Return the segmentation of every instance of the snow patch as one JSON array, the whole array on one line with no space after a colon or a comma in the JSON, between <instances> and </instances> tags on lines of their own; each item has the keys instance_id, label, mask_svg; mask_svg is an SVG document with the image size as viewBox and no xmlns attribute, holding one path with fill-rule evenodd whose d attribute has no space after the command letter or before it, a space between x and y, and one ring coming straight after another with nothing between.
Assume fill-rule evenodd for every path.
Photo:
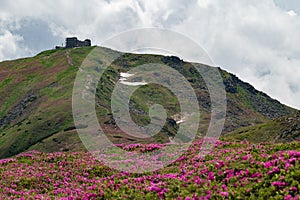
<instances>
[{"instance_id":1,"label":"snow patch","mask_svg":"<svg viewBox=\"0 0 300 200\"><path fill-rule=\"evenodd\" d=\"M182 119L178 121L176 121L176 124L179 124L185 121Z\"/></svg>"},{"instance_id":2,"label":"snow patch","mask_svg":"<svg viewBox=\"0 0 300 200\"><path fill-rule=\"evenodd\" d=\"M146 85L149 83L145 82L130 82L122 80L119 82L125 85L136 86Z\"/></svg>"},{"instance_id":3,"label":"snow patch","mask_svg":"<svg viewBox=\"0 0 300 200\"><path fill-rule=\"evenodd\" d=\"M144 82L131 82L127 81L128 78L135 75L136 74L123 73L122 71L120 74L120 78L119 80L121 84L133 86L141 86L146 85L149 83L142 81Z\"/></svg>"},{"instance_id":4,"label":"snow patch","mask_svg":"<svg viewBox=\"0 0 300 200\"><path fill-rule=\"evenodd\" d=\"M121 72L120 74L121 78L127 78L132 76L136 74L132 74L126 73Z\"/></svg>"}]
</instances>

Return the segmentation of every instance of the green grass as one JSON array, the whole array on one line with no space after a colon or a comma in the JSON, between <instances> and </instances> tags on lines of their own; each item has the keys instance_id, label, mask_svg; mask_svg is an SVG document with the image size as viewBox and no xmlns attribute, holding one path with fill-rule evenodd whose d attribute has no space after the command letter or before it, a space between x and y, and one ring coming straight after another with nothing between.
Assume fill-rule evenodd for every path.
<instances>
[{"instance_id":1,"label":"green grass","mask_svg":"<svg viewBox=\"0 0 300 200\"><path fill-rule=\"evenodd\" d=\"M249 96L249 95L245 90L245 89L238 85L237 88L238 95L241 102L249 108L253 110L254 108L252 104L251 99Z\"/></svg>"},{"instance_id":2,"label":"green grass","mask_svg":"<svg viewBox=\"0 0 300 200\"><path fill-rule=\"evenodd\" d=\"M295 140L300 140L300 133L299 124L300 118L299 113L291 115L285 116L274 120L270 120L264 123L259 124L247 127L240 128L224 136L226 137L240 141L247 140L255 143L264 142L289 142Z\"/></svg>"},{"instance_id":3,"label":"green grass","mask_svg":"<svg viewBox=\"0 0 300 200\"><path fill-rule=\"evenodd\" d=\"M269 141L270 142L274 142L276 138L276 137L280 132L281 127L273 121L269 121L262 124L257 125L249 127L245 127L237 129L237 130L232 132L224 137L233 138L239 141L246 140L256 143Z\"/></svg>"},{"instance_id":4,"label":"green grass","mask_svg":"<svg viewBox=\"0 0 300 200\"><path fill-rule=\"evenodd\" d=\"M1 81L0 84L0 90L1 90L10 83L13 78L12 77L8 77L10 78L7 78Z\"/></svg>"}]
</instances>

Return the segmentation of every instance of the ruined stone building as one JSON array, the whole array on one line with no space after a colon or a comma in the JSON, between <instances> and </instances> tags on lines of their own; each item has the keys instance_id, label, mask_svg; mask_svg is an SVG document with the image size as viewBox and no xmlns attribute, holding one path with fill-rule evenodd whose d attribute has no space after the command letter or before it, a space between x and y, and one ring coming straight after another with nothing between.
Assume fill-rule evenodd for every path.
<instances>
[{"instance_id":1,"label":"ruined stone building","mask_svg":"<svg viewBox=\"0 0 300 200\"><path fill-rule=\"evenodd\" d=\"M65 48L73 48L78 47L91 46L91 41L90 39L86 39L83 41L78 40L77 37L68 37L70 38L66 38L66 43ZM63 48L65 47L57 46L56 45L56 49Z\"/></svg>"},{"instance_id":2,"label":"ruined stone building","mask_svg":"<svg viewBox=\"0 0 300 200\"><path fill-rule=\"evenodd\" d=\"M83 41L78 40L76 37L69 37L71 38L66 38L66 48L82 47L85 46L91 46L91 40L87 39Z\"/></svg>"}]
</instances>

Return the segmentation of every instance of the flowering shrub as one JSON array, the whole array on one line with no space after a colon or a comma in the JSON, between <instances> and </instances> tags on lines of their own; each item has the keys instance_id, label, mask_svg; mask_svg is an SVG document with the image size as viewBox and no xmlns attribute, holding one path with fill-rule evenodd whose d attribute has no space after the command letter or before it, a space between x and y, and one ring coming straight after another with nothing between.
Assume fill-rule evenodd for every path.
<instances>
[{"instance_id":1,"label":"flowering shrub","mask_svg":"<svg viewBox=\"0 0 300 200\"><path fill-rule=\"evenodd\" d=\"M299 167L300 153L300 142L294 142L287 144L274 144L264 143L253 145L245 141L240 142L228 141L217 141L214 150L203 158L198 155L202 141L200 140L192 144L188 151L173 163L158 171L141 174L132 174L111 169L98 162L90 153L79 152L71 153L44 153L33 151L20 154L12 158L0 160L0 199L122 199L126 198L131 199L258 199L284 199L288 200L299 199L300 183L300 171ZM132 152L145 152L154 151L163 147L165 145L149 144L121 145L119 147Z\"/></svg>"}]
</instances>

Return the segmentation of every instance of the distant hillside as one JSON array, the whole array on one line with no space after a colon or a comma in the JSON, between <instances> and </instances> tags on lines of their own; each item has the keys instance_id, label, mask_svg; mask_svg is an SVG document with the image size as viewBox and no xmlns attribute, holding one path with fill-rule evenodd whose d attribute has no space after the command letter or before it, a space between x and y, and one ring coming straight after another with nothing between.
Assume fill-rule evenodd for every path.
<instances>
[{"instance_id":1,"label":"distant hillside","mask_svg":"<svg viewBox=\"0 0 300 200\"><path fill-rule=\"evenodd\" d=\"M268 121L262 124L255 125L253 126L240 128L226 135L226 137L231 138L237 140L246 140L257 143L262 142L276 142L274 143L282 142L286 142L300 140L300 112L295 113L295 114L278 118L273 120Z\"/></svg>"},{"instance_id":2,"label":"distant hillside","mask_svg":"<svg viewBox=\"0 0 300 200\"><path fill-rule=\"evenodd\" d=\"M50 50L41 53L34 57L2 62L0 64L0 158L14 155L28 149L36 149L48 152L57 151L64 151L85 150L74 128L72 113L72 94L73 84L79 67L87 55L95 47L81 47L83 48ZM178 128L176 123L177 115L180 110L177 99L169 90L154 84L146 85L137 90L131 101L131 116L136 123L143 125L149 123L148 111L151 104L156 103L164 105L168 112L167 122L161 132L150 140L144 141L125 134L115 125L110 108L110 97L115 83L120 77L120 72L125 72L136 66L147 63L157 63L166 64L182 73L193 87L198 99L201 111L201 124L199 128L200 135L206 131L210 117L210 97L203 80L195 71L191 64L183 61L176 57L167 57L159 55L146 55L125 53L106 70L97 88L96 101L96 106L99 122L110 138L117 143L131 143L140 142L145 143L156 142L160 143L167 142L169 137L175 135ZM240 80L235 76L223 70L219 69L225 84L227 95L227 116L223 133L227 133L242 127L260 124L276 118L293 114L295 110L284 105L263 93L256 90L250 85ZM103 48L104 51L115 52L112 50ZM200 65L204 68L209 66Z\"/></svg>"}]
</instances>

